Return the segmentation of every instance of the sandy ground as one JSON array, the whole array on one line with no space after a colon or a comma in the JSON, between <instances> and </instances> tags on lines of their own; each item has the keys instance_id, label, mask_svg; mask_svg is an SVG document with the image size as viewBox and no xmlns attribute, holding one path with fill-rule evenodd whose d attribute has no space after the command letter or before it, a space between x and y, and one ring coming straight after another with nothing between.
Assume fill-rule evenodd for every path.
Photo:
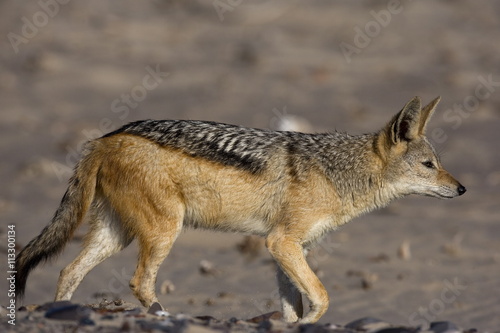
<instances>
[{"instance_id":1,"label":"sandy ground","mask_svg":"<svg viewBox=\"0 0 500 333\"><path fill-rule=\"evenodd\" d=\"M377 130L413 96L420 95L426 103L438 95L443 97L429 130L445 166L469 189L465 196L449 201L415 197L400 200L386 209L364 216L328 236L309 257L331 296L331 306L320 322L342 324L367 315L400 325L424 325L437 320L450 320L464 328L474 327L488 332L500 331L500 159L498 152L500 121L500 76L499 67L500 3L492 1L406 1L396 2L374 1L164 1L150 1L95 1L59 3L38 1L0 3L0 183L1 254L7 263L7 226L15 225L17 245L23 246L47 225L59 202L82 143L130 121L148 118L204 119L264 128L276 128L281 118L292 115L303 117L317 130L337 129L357 133ZM176 289L159 297L170 312L212 316L221 319L248 318L279 309L272 263L265 250L252 259L236 250L243 237L238 235L188 231L182 234L159 273L158 288L168 279ZM137 247L133 244L124 251L103 263L88 275L74 296L74 302L87 303L117 297L136 303L127 286L134 267ZM41 304L52 300L59 271L73 259L79 251L81 238L77 236L57 261L39 268L30 276L24 304ZM214 266L212 274L200 274L200 261L207 260ZM412 256L405 261L398 253L402 247L410 250ZM1 291L0 304L9 304L8 293Z\"/></svg>"}]
</instances>

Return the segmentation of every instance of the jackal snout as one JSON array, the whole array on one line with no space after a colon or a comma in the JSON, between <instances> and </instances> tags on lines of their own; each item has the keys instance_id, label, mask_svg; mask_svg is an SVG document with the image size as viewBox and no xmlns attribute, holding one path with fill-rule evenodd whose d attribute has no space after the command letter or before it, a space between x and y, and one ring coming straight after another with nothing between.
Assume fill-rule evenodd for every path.
<instances>
[{"instance_id":1,"label":"jackal snout","mask_svg":"<svg viewBox=\"0 0 500 333\"><path fill-rule=\"evenodd\" d=\"M439 187L440 191L439 190L438 196L442 198L452 198L463 195L466 191L465 187L445 170L440 170L438 175L438 179L439 183L444 184Z\"/></svg>"},{"instance_id":2,"label":"jackal snout","mask_svg":"<svg viewBox=\"0 0 500 333\"><path fill-rule=\"evenodd\" d=\"M405 170L403 169L404 174L402 177L404 185L411 194L416 194L444 199L450 199L462 195L466 192L466 188L438 163L433 163L429 161L413 163L413 166Z\"/></svg>"}]
</instances>

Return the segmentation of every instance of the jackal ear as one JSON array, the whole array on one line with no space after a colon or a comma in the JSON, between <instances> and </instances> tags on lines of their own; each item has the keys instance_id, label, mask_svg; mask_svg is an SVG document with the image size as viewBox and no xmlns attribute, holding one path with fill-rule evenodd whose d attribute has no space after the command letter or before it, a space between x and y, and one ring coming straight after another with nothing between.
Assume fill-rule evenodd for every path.
<instances>
[{"instance_id":1,"label":"jackal ear","mask_svg":"<svg viewBox=\"0 0 500 333\"><path fill-rule=\"evenodd\" d=\"M428 122L435 110L435 109L441 98L440 99L440 95L423 108L420 114L419 134L424 136L425 132L426 126Z\"/></svg>"},{"instance_id":2,"label":"jackal ear","mask_svg":"<svg viewBox=\"0 0 500 333\"><path fill-rule=\"evenodd\" d=\"M420 97L415 97L409 101L403 108L391 121L387 129L389 131L388 135L391 140L391 144L396 144L402 141L410 141L418 137L419 134L421 114L421 101Z\"/></svg>"}]
</instances>

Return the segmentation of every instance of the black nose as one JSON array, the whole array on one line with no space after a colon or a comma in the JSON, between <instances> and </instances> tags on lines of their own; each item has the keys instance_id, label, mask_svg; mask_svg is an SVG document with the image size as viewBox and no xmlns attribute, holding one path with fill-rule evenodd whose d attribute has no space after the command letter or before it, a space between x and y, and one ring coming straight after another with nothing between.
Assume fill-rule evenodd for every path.
<instances>
[{"instance_id":1,"label":"black nose","mask_svg":"<svg viewBox=\"0 0 500 333\"><path fill-rule=\"evenodd\" d=\"M463 195L466 191L466 189L463 185L459 185L457 189L459 195Z\"/></svg>"}]
</instances>

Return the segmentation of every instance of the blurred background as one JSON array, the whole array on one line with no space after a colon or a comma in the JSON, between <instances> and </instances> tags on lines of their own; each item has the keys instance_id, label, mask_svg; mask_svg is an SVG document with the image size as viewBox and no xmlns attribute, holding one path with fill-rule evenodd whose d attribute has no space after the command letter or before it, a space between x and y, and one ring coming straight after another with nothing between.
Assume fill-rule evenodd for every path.
<instances>
[{"instance_id":1,"label":"blurred background","mask_svg":"<svg viewBox=\"0 0 500 333\"><path fill-rule=\"evenodd\" d=\"M0 195L0 244L6 244L7 225L15 225L18 247L26 245L50 220L59 203L83 143L136 119L203 119L278 130L282 124L291 122L307 131L340 130L356 134L380 129L413 95L421 96L425 104L438 96L443 97L427 133L441 154L443 165L469 189L465 196L446 202L428 198L406 198L385 209L357 219L326 238L308 258L330 293L332 305L321 321L342 324L365 315L407 325L424 325L436 320L451 320L465 328L498 329L500 325L500 209L500 158L498 150L500 123L500 3L493 1L302 1L296 0L214 1L98 1L41 0L37 1L0 1ZM241 236L189 231L182 235L159 272L158 289L163 286L162 303L169 311L226 318L246 318L279 309L272 262L264 249ZM75 295L75 302L96 302L103 296L136 302L127 287L134 269L136 252L135 244L102 264L89 274ZM29 278L25 304L52 301L59 271L78 254L84 227L59 259L36 270ZM6 293L0 294L0 304L9 302Z\"/></svg>"}]
</instances>

